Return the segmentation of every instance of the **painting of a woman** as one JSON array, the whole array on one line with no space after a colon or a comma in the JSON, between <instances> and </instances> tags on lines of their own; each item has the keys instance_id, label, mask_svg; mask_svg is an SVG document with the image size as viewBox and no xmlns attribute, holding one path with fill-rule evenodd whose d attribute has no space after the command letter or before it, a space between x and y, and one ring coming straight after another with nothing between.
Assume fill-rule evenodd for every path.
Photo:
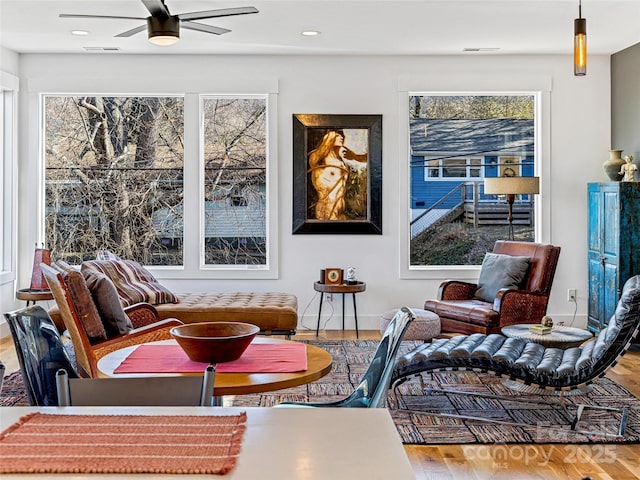
<instances>
[{"instance_id":1,"label":"painting of a woman","mask_svg":"<svg viewBox=\"0 0 640 480\"><path fill-rule=\"evenodd\" d=\"M309 215L318 220L354 220L366 218L367 179L366 164L367 160L366 145L366 130L355 129L346 131L336 129L332 129L325 132L320 142L309 154L308 169L311 184L315 192L310 192ZM356 149L365 153L357 153L346 145L347 134L353 138L354 143L361 143ZM364 135L365 142L357 140Z\"/></svg>"}]
</instances>

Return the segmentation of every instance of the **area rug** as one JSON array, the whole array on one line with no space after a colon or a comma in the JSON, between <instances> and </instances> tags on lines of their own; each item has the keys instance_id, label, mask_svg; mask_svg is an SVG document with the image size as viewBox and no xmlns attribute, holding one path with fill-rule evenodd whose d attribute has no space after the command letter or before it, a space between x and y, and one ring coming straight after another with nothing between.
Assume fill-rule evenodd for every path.
<instances>
[{"instance_id":1,"label":"area rug","mask_svg":"<svg viewBox=\"0 0 640 480\"><path fill-rule=\"evenodd\" d=\"M552 408L533 403L526 403L438 393L425 394L417 378L400 385L398 402L390 393L388 407L404 444L482 444L505 443L640 443L640 401L615 382L605 377L594 384L592 391L585 394L566 397L569 403L615 407L628 406L629 416L624 439L620 440L600 435L584 435L572 433L565 429L547 428L558 424L559 413ZM272 406L284 401L325 402L341 399L349 395L367 368L378 344L377 340L333 341L306 341L325 349L333 355L333 368L329 374L316 382L283 390L250 395L224 397L224 406ZM515 391L503 385L500 379L494 376L470 371L423 373L423 380L426 385L455 390L472 391L534 399L541 397ZM611 412L590 410L579 428L587 427L598 432L614 433L620 416ZM453 413L530 423L532 427L524 427L450 418L420 413L413 413L397 408L398 404L416 410L428 412ZM6 379L0 400L2 405L27 405L19 375L11 375ZM417 346L420 342L404 341L401 347L400 355Z\"/></svg>"}]
</instances>

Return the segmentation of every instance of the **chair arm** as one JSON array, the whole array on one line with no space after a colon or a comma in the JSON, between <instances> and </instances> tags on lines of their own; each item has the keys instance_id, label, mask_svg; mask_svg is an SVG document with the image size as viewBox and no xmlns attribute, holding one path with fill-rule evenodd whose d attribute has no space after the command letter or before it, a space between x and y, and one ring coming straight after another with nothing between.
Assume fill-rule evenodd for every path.
<instances>
[{"instance_id":1,"label":"chair arm","mask_svg":"<svg viewBox=\"0 0 640 480\"><path fill-rule=\"evenodd\" d=\"M159 316L157 309L149 303L142 302L123 308L124 312L131 321L134 328L138 328L158 322Z\"/></svg>"},{"instance_id":2,"label":"chair arm","mask_svg":"<svg viewBox=\"0 0 640 480\"><path fill-rule=\"evenodd\" d=\"M494 310L500 313L500 326L516 324L533 323L539 323L546 312L548 301L548 295L544 293L512 289L501 289L496 296L493 306Z\"/></svg>"},{"instance_id":3,"label":"chair arm","mask_svg":"<svg viewBox=\"0 0 640 480\"><path fill-rule=\"evenodd\" d=\"M107 354L125 347L144 343L171 339L173 338L169 332L172 327L184 324L179 319L172 318L159 321L153 324L134 329L127 333L109 339L103 342L93 345L94 352L97 360Z\"/></svg>"},{"instance_id":4,"label":"chair arm","mask_svg":"<svg viewBox=\"0 0 640 480\"><path fill-rule=\"evenodd\" d=\"M441 283L438 292L438 300L469 300L473 297L478 287L477 284L467 282L451 280Z\"/></svg>"}]
</instances>

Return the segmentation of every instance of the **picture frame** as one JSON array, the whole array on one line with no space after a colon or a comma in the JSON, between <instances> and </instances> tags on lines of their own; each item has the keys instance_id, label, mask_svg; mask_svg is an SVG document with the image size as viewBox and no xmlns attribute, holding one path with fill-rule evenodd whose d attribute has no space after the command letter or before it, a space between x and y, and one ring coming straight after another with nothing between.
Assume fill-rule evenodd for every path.
<instances>
[{"instance_id":1,"label":"picture frame","mask_svg":"<svg viewBox=\"0 0 640 480\"><path fill-rule=\"evenodd\" d=\"M382 234L382 115L318 114L293 114L293 234Z\"/></svg>"}]
</instances>

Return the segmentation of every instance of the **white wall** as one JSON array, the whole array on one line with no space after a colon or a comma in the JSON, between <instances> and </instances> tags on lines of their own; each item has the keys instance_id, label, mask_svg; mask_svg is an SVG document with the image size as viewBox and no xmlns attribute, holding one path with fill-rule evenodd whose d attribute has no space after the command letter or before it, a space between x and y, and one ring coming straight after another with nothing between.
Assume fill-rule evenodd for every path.
<instances>
[{"instance_id":1,"label":"white wall","mask_svg":"<svg viewBox=\"0 0 640 480\"><path fill-rule=\"evenodd\" d=\"M6 312L13 309L15 305L15 279L13 274L8 273L0 276L0 313ZM19 56L17 53L0 46L0 70L4 76L6 74L17 77L19 69ZM0 338L9 334L8 327L4 321L4 317L0 316ZM2 195L0 195L0 213L4 210L2 203L4 200ZM10 219L5 219L5 221L10 221ZM7 169L4 173L7 174Z\"/></svg>"},{"instance_id":2,"label":"white wall","mask_svg":"<svg viewBox=\"0 0 640 480\"><path fill-rule=\"evenodd\" d=\"M548 164L549 189L542 193L549 217L542 239L563 247L548 311L556 320L571 320L574 306L566 301L566 288L577 288L579 305L576 326L585 325L587 285L586 260L586 183L606 180L601 166L610 147L610 96L609 57L590 57L587 77L574 77L569 56L529 56L525 57L483 56L430 57L418 56L134 56L106 54L88 55L20 55L20 78L27 81L21 88L19 234L23 248L19 254L19 286L29 282L34 243L38 240L37 203L33 194L38 186L38 120L35 105L38 91L66 91L78 85L99 87L106 84L134 94L146 85L155 90L158 84L188 92L206 85L214 93L219 82L250 84L253 78L278 81L279 278L275 280L180 280L157 277L173 291L286 291L297 295L303 326L315 328L318 304L312 286L324 266L356 266L358 277L367 282L367 291L357 296L360 328L377 328L380 313L390 308L405 305L421 308L425 299L435 297L440 280L458 275L473 276L478 272L443 271L428 279L400 279L400 211L406 206L399 180L408 160L400 153L400 125L407 119L400 115L398 88L400 79L436 75L444 84L450 78L452 86L468 75L495 77L502 84L512 76L547 76L551 83L549 122L551 133ZM293 113L348 114L383 114L383 235L292 235L292 119ZM340 328L341 299L334 298L335 313L327 328ZM347 328L353 328L351 300L346 303ZM323 307L323 320L331 309Z\"/></svg>"}]
</instances>

